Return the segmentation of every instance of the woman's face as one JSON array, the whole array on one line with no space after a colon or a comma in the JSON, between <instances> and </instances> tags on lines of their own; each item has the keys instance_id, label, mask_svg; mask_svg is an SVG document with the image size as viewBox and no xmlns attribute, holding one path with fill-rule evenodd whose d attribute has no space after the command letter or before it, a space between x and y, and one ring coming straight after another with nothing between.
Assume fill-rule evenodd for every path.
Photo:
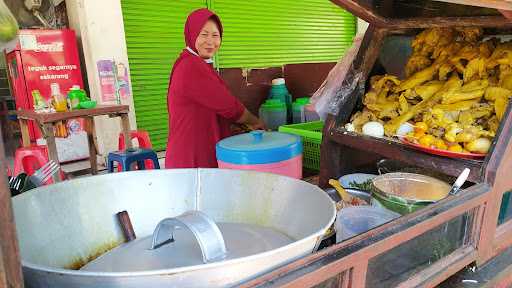
<instances>
[{"instance_id":1,"label":"woman's face","mask_svg":"<svg viewBox=\"0 0 512 288\"><path fill-rule=\"evenodd\" d=\"M221 43L221 39L219 30L215 22L211 20L208 20L202 29L197 38L195 43L195 47L198 52L199 56L204 59L208 59L212 58L219 48Z\"/></svg>"}]
</instances>

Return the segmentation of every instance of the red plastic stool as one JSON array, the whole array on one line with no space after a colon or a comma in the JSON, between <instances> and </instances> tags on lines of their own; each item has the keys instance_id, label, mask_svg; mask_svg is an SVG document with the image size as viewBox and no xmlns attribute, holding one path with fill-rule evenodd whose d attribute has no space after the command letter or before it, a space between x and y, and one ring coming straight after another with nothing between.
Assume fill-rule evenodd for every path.
<instances>
[{"instance_id":1,"label":"red plastic stool","mask_svg":"<svg viewBox=\"0 0 512 288\"><path fill-rule=\"evenodd\" d=\"M132 130L134 131L130 131L130 141L133 139L137 139L138 145L139 148L146 149L152 149L152 144L150 140L149 134L147 131L143 130ZM119 133L118 144L118 151L122 151L126 149L126 145L123 133ZM149 160L145 160L144 164L145 164L146 169L154 169L153 161ZM118 164L117 170L119 172L123 171L121 164Z\"/></svg>"},{"instance_id":2,"label":"red plastic stool","mask_svg":"<svg viewBox=\"0 0 512 288\"><path fill-rule=\"evenodd\" d=\"M26 147L18 148L15 153L14 168L14 176L24 172L29 176L34 174L36 170L41 167L49 161L47 147L45 146L34 146L30 147ZM62 171L60 171L60 177L63 181L65 179L64 175ZM53 184L52 178L45 183L50 184Z\"/></svg>"}]
</instances>

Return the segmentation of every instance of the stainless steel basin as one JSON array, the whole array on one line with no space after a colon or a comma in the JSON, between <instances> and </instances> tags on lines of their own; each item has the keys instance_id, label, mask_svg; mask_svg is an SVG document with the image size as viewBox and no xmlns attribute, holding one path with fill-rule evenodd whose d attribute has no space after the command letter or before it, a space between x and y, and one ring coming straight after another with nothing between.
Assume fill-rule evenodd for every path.
<instances>
[{"instance_id":1,"label":"stainless steel basin","mask_svg":"<svg viewBox=\"0 0 512 288\"><path fill-rule=\"evenodd\" d=\"M334 221L336 212L334 205L326 193L317 187L305 182L287 177L250 171L211 169L187 169L183 170L152 170L110 174L78 179L36 189L12 198L26 287L67 287L222 287L235 285L313 252L324 234ZM160 220L194 210L202 211L216 222L233 223L242 223L275 229L295 240L291 243L268 251L243 257L205 264L166 269L129 272L97 272L76 270L125 241L115 215L124 209L129 213L137 238L150 236Z\"/></svg>"}]
</instances>

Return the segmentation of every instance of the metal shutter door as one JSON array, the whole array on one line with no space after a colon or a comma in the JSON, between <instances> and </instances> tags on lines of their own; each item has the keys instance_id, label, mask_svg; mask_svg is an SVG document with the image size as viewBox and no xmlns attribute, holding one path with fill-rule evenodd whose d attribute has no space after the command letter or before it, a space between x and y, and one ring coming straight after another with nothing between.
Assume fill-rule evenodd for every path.
<instances>
[{"instance_id":1,"label":"metal shutter door","mask_svg":"<svg viewBox=\"0 0 512 288\"><path fill-rule=\"evenodd\" d=\"M356 18L352 15L327 0L255 0L251 1L233 0L214 0L210 2L211 7L222 19L225 31L223 42L217 60L220 68L244 67L246 68L276 66L280 66L284 64L301 63L337 62L351 44L356 31Z\"/></svg>"},{"instance_id":2,"label":"metal shutter door","mask_svg":"<svg viewBox=\"0 0 512 288\"><path fill-rule=\"evenodd\" d=\"M187 16L191 11L206 6L206 0L153 0L149 1L139 0L121 0L129 61L134 101L138 128L149 131L154 150L165 150L168 130L167 123L167 89L170 70L176 58L184 47L183 28Z\"/></svg>"}]
</instances>

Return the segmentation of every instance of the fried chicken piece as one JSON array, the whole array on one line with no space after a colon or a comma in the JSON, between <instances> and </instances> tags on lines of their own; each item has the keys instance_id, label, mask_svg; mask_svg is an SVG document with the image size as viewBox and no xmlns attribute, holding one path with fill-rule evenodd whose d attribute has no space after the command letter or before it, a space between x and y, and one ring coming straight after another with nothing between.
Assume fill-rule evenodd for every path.
<instances>
[{"instance_id":1,"label":"fried chicken piece","mask_svg":"<svg viewBox=\"0 0 512 288\"><path fill-rule=\"evenodd\" d=\"M457 26L456 31L462 34L463 35L461 35L464 41L471 42L473 43L478 41L482 38L483 34L483 29L479 27L458 27Z\"/></svg>"},{"instance_id":2,"label":"fried chicken piece","mask_svg":"<svg viewBox=\"0 0 512 288\"><path fill-rule=\"evenodd\" d=\"M488 77L485 62L485 58L478 57L469 61L464 70L463 74L463 78L464 82L468 82L477 79L483 79Z\"/></svg>"},{"instance_id":3,"label":"fried chicken piece","mask_svg":"<svg viewBox=\"0 0 512 288\"><path fill-rule=\"evenodd\" d=\"M409 59L405 67L405 73L406 77L408 77L417 72L426 68L432 64L432 61L426 56L418 54L413 54Z\"/></svg>"},{"instance_id":4,"label":"fried chicken piece","mask_svg":"<svg viewBox=\"0 0 512 288\"><path fill-rule=\"evenodd\" d=\"M355 131L359 133L362 133L362 126L368 122L373 121L378 121L378 118L369 110L365 108L364 107L363 111L359 111L352 115L350 122L354 125Z\"/></svg>"},{"instance_id":5,"label":"fried chicken piece","mask_svg":"<svg viewBox=\"0 0 512 288\"><path fill-rule=\"evenodd\" d=\"M477 100L472 100L462 101L451 104L438 104L433 107L435 109L440 109L444 111L450 112L457 111L463 111L468 110L474 107L480 100L481 99L475 99Z\"/></svg>"},{"instance_id":6,"label":"fried chicken piece","mask_svg":"<svg viewBox=\"0 0 512 288\"><path fill-rule=\"evenodd\" d=\"M512 91L512 74L509 74L502 77L499 82L499 85L504 88Z\"/></svg>"},{"instance_id":7,"label":"fried chicken piece","mask_svg":"<svg viewBox=\"0 0 512 288\"><path fill-rule=\"evenodd\" d=\"M462 85L462 81L456 76L452 76L449 80L445 82L442 88L430 97L423 100L419 103L412 107L405 113L387 122L384 126L386 135L391 136L395 134L399 126L405 122L411 119L429 107L437 103L443 96L443 94L459 89Z\"/></svg>"},{"instance_id":8,"label":"fried chicken piece","mask_svg":"<svg viewBox=\"0 0 512 288\"><path fill-rule=\"evenodd\" d=\"M498 129L500 124L500 119L499 121L496 115L494 115L486 121L487 130L488 130L492 133L496 133Z\"/></svg>"},{"instance_id":9,"label":"fried chicken piece","mask_svg":"<svg viewBox=\"0 0 512 288\"><path fill-rule=\"evenodd\" d=\"M434 51L436 47L446 45L454 41L455 37L454 29L448 28L438 28L434 28L426 29L416 36L411 45L414 52L423 55L428 55Z\"/></svg>"},{"instance_id":10,"label":"fried chicken piece","mask_svg":"<svg viewBox=\"0 0 512 288\"><path fill-rule=\"evenodd\" d=\"M483 117L488 118L492 115L493 111L493 107L487 104L486 104L475 108L461 112L459 116L458 122L462 125L464 126L473 125L476 121L478 119Z\"/></svg>"},{"instance_id":11,"label":"fried chicken piece","mask_svg":"<svg viewBox=\"0 0 512 288\"><path fill-rule=\"evenodd\" d=\"M499 95L501 96L497 97L494 103L494 109L498 120L501 121L508 105L509 101L509 97Z\"/></svg>"},{"instance_id":12,"label":"fried chicken piece","mask_svg":"<svg viewBox=\"0 0 512 288\"><path fill-rule=\"evenodd\" d=\"M437 72L439 68L439 65L433 65L425 69L418 72L417 72L400 83L400 84L397 88L396 92L405 91L403 90L411 89L415 87L433 79Z\"/></svg>"},{"instance_id":13,"label":"fried chicken piece","mask_svg":"<svg viewBox=\"0 0 512 288\"><path fill-rule=\"evenodd\" d=\"M441 65L439 69L439 80L446 80L448 76L449 73L453 71L455 67L451 64L449 63L445 63Z\"/></svg>"},{"instance_id":14,"label":"fried chicken piece","mask_svg":"<svg viewBox=\"0 0 512 288\"><path fill-rule=\"evenodd\" d=\"M419 95L422 99L426 99L429 98L437 92L442 88L445 82L441 81L431 81L421 85L417 86L412 90L414 90L416 95Z\"/></svg>"},{"instance_id":15,"label":"fried chicken piece","mask_svg":"<svg viewBox=\"0 0 512 288\"><path fill-rule=\"evenodd\" d=\"M504 97L508 98L512 95L512 91L511 90L500 87L488 87L486 90L484 97L487 101L494 101L498 98L500 97Z\"/></svg>"},{"instance_id":16,"label":"fried chicken piece","mask_svg":"<svg viewBox=\"0 0 512 288\"><path fill-rule=\"evenodd\" d=\"M443 95L441 103L444 104L452 104L458 102L467 100L480 99L484 95L485 91L488 86L488 80L475 80L471 82L454 91L448 92Z\"/></svg>"}]
</instances>

